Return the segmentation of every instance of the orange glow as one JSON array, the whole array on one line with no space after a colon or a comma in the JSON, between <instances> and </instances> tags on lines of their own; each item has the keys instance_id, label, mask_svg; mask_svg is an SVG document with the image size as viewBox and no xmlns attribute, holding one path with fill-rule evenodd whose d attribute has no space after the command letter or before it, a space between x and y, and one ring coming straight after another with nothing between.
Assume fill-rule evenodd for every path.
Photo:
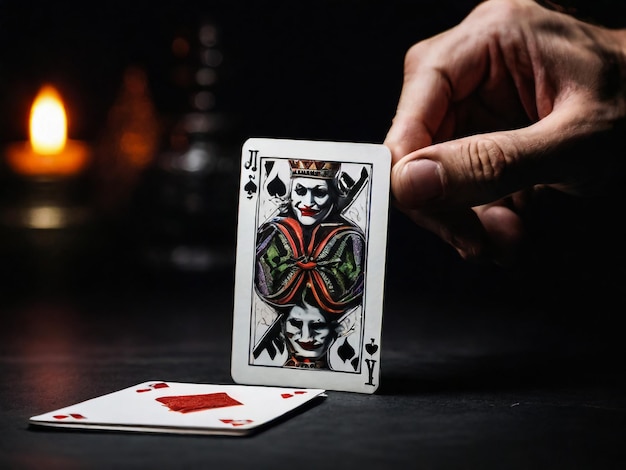
<instances>
[{"instance_id":1,"label":"orange glow","mask_svg":"<svg viewBox=\"0 0 626 470\"><path fill-rule=\"evenodd\" d=\"M89 155L87 146L80 142L67 139L67 118L63 102L58 92L52 86L46 85L39 92L32 105L29 124L30 142L19 142L9 147L7 152L8 162L15 172L25 175L36 176L66 176L78 173L86 166Z\"/></svg>"}]
</instances>

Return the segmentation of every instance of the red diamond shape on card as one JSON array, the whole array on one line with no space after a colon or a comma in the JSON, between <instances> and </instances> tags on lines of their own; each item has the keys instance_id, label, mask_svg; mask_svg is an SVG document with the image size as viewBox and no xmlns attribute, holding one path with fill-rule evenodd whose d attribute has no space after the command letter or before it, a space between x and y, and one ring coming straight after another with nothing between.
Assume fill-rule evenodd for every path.
<instances>
[{"instance_id":1,"label":"red diamond shape on card","mask_svg":"<svg viewBox=\"0 0 626 470\"><path fill-rule=\"evenodd\" d=\"M156 400L165 405L172 411L184 413L199 411L210 409L241 405L243 404L223 392L214 393L195 395L175 396L171 396L156 398Z\"/></svg>"}]
</instances>

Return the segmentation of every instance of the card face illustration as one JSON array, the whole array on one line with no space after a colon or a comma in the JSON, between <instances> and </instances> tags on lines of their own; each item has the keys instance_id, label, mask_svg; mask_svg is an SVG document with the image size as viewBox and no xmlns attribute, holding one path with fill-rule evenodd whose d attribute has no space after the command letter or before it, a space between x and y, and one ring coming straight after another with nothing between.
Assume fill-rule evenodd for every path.
<instances>
[{"instance_id":1,"label":"card face illustration","mask_svg":"<svg viewBox=\"0 0 626 470\"><path fill-rule=\"evenodd\" d=\"M190 434L245 435L257 430L284 415L324 395L324 390L231 385L182 383L153 380L43 414L31 417L29 421L31 425L75 429L81 429Z\"/></svg>"},{"instance_id":2,"label":"card face illustration","mask_svg":"<svg viewBox=\"0 0 626 470\"><path fill-rule=\"evenodd\" d=\"M389 200L390 152L385 146L377 144L253 138L246 141L242 148L231 373L235 382L245 384L306 387L372 393L377 389L380 375L380 351Z\"/></svg>"}]
</instances>

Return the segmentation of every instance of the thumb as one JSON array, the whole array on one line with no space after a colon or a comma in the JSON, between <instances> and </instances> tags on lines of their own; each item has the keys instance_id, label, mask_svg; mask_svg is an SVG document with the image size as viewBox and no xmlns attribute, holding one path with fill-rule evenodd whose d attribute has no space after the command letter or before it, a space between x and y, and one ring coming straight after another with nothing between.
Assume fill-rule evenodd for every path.
<instances>
[{"instance_id":1,"label":"thumb","mask_svg":"<svg viewBox=\"0 0 626 470\"><path fill-rule=\"evenodd\" d=\"M585 132L582 127L572 124L564 127L555 112L540 121L523 129L475 135L432 145L415 151L401 158L392 169L391 181L392 191L400 206L409 209L418 209L426 206L434 210L477 206L498 200L517 191L540 184L572 183L577 177L580 162L565 150ZM567 153L567 162L562 161Z\"/></svg>"}]
</instances>

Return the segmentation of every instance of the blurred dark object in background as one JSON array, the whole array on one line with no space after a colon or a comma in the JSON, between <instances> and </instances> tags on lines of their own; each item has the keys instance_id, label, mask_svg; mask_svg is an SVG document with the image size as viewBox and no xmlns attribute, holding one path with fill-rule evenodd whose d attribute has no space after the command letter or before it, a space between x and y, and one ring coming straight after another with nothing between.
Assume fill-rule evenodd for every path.
<instances>
[{"instance_id":1,"label":"blurred dark object in background","mask_svg":"<svg viewBox=\"0 0 626 470\"><path fill-rule=\"evenodd\" d=\"M216 277L228 279L232 276L240 147L247 137L276 137L382 143L391 122L400 93L404 54L412 44L459 23L479 1L459 0L318 1L314 3L275 0L255 2L217 0L166 2L114 0L97 4L72 0L39 3L35 6L14 0L0 0L0 140L3 144L26 139L27 115L32 98L43 83L55 84L67 102L70 135L93 145L96 158L80 183L82 199L94 213L88 224L63 230L27 231L20 233L3 228L0 237L2 290L67 289L73 292L110 288L113 292L144 286L189 284L203 288ZM554 232L538 232L538 241L522 270L511 271L489 266L468 265L437 238L416 227L392 207L388 251L388 285L416 293L465 299L484 297L518 302L561 301L568 296L577 306L596 296L608 298L623 277L623 257L619 252L624 233L611 226L611 208L555 199L539 215ZM14 200L17 182L3 161L0 173L0 204ZM582 17L592 17L589 8L568 1ZM625 7L602 1L598 5L616 14ZM552 243L561 244L562 251L550 249Z\"/></svg>"},{"instance_id":2,"label":"blurred dark object in background","mask_svg":"<svg viewBox=\"0 0 626 470\"><path fill-rule=\"evenodd\" d=\"M177 34L171 41L172 68L169 72L174 90L180 98L175 109L156 115L143 69L132 67L125 72L125 85L109 117L110 133L105 135L102 147L114 141L117 147L102 154L102 169L108 168L110 157L116 155L122 163L120 171L110 177L105 186L126 183L122 189L128 193L100 191L101 195L118 197L117 204L113 201L112 212L121 216L121 230L136 257L136 261L154 271L203 272L227 269L233 266L237 203L239 139L233 137L227 111L219 101L220 68L224 56L220 48L218 26L205 19L188 33Z\"/></svg>"},{"instance_id":3,"label":"blurred dark object in background","mask_svg":"<svg viewBox=\"0 0 626 470\"><path fill-rule=\"evenodd\" d=\"M231 277L237 213L239 151L244 140L250 136L382 142L394 111L401 83L402 62L405 51L415 41L436 32L435 24L450 26L459 21L476 2L458 2L453 10L433 2L323 2L312 5L289 2L183 1L168 5L141 0L131 2L111 1L94 6L71 0L33 7L7 0L0 3L0 41L5 46L0 57L0 140L4 143L27 139L27 112L36 90L45 83L56 85L67 104L70 135L93 145L93 163L82 179L83 197L95 216L86 225L60 230L28 230L18 233L1 232L2 274L7 287L81 290L111 285L132 287L161 280L205 284L212 276ZM15 176L3 167L0 203L14 197ZM433 18L433 29L415 31L413 18L426 14ZM45 241L43 252L27 241L34 237Z\"/></svg>"}]
</instances>

